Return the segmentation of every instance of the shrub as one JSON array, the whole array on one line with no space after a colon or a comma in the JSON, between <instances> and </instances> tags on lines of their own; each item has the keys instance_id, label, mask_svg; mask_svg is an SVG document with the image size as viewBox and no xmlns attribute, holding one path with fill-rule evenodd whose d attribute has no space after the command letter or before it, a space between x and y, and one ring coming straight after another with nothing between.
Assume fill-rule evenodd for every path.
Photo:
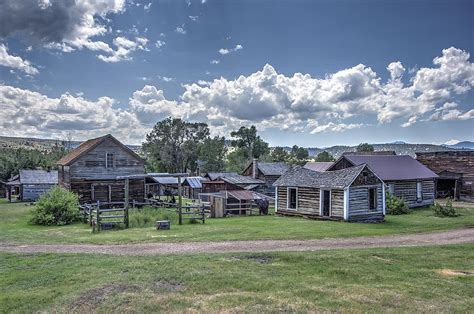
<instances>
[{"instance_id":1,"label":"shrub","mask_svg":"<svg viewBox=\"0 0 474 314\"><path fill-rule=\"evenodd\" d=\"M130 227L150 227L154 226L157 220L169 220L173 224L178 224L178 213L173 210L169 209L158 208L148 207L144 207L140 209L131 209L129 212L129 219Z\"/></svg>"},{"instance_id":2,"label":"shrub","mask_svg":"<svg viewBox=\"0 0 474 314\"><path fill-rule=\"evenodd\" d=\"M432 207L431 207L433 211L435 216L442 217L454 217L458 216L458 214L455 209L452 205L452 201L448 199L445 206L442 205L436 202Z\"/></svg>"},{"instance_id":3,"label":"shrub","mask_svg":"<svg viewBox=\"0 0 474 314\"><path fill-rule=\"evenodd\" d=\"M397 215L406 214L410 213L410 210L404 200L394 195L390 195L387 191L386 196L386 213L390 215Z\"/></svg>"},{"instance_id":4,"label":"shrub","mask_svg":"<svg viewBox=\"0 0 474 314\"><path fill-rule=\"evenodd\" d=\"M61 187L56 186L40 197L36 204L35 208L33 209L31 223L41 225L64 225L69 224L75 221L79 218L79 200L77 195Z\"/></svg>"}]
</instances>

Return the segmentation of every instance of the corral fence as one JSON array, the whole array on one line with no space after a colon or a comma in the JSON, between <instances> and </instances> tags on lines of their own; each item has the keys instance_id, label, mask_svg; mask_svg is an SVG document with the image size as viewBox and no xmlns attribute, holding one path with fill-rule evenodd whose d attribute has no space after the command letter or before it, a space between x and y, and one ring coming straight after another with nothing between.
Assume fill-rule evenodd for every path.
<instances>
[{"instance_id":1,"label":"corral fence","mask_svg":"<svg viewBox=\"0 0 474 314\"><path fill-rule=\"evenodd\" d=\"M125 202L103 202L97 201L96 203L86 204L81 204L80 209L84 223L88 223L92 227L94 231L98 231L106 229L111 229L114 225L123 224L127 229L129 226L129 206L125 206Z\"/></svg>"}]
</instances>

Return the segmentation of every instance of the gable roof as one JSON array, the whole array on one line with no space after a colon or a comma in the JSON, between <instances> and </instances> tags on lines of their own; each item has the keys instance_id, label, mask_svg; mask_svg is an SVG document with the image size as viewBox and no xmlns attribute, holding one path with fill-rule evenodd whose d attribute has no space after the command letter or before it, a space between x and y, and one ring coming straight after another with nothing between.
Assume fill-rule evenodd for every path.
<instances>
[{"instance_id":1,"label":"gable roof","mask_svg":"<svg viewBox=\"0 0 474 314\"><path fill-rule=\"evenodd\" d=\"M58 184L58 171L54 170L49 171L43 170L20 170L20 183L23 184Z\"/></svg>"},{"instance_id":2,"label":"gable roof","mask_svg":"<svg viewBox=\"0 0 474 314\"><path fill-rule=\"evenodd\" d=\"M184 183L189 185L190 187L194 189L195 188L202 188L202 181L205 181L206 179L202 177L198 176L194 176L196 177L187 177L184 179Z\"/></svg>"},{"instance_id":3,"label":"gable roof","mask_svg":"<svg viewBox=\"0 0 474 314\"><path fill-rule=\"evenodd\" d=\"M364 168L370 168L363 164L362 165L334 171L319 172L298 166L291 169L279 178L273 185L277 186L314 187L319 188L336 188L343 189L351 185Z\"/></svg>"},{"instance_id":4,"label":"gable roof","mask_svg":"<svg viewBox=\"0 0 474 314\"><path fill-rule=\"evenodd\" d=\"M217 180L225 176L239 175L238 174L237 172L209 172L205 175L212 181Z\"/></svg>"},{"instance_id":5,"label":"gable roof","mask_svg":"<svg viewBox=\"0 0 474 314\"><path fill-rule=\"evenodd\" d=\"M437 178L438 177L434 172L410 156L406 155L344 155L337 160L335 164L341 159L344 158L354 165L368 164L375 174L385 181L398 180L406 180L429 179Z\"/></svg>"},{"instance_id":6,"label":"gable roof","mask_svg":"<svg viewBox=\"0 0 474 314\"><path fill-rule=\"evenodd\" d=\"M258 170L262 172L263 175L268 176L280 176L288 170L290 166L284 162L261 162L257 161L257 166ZM244 172L248 170L248 169L252 167L254 161L252 161L247 167L244 171Z\"/></svg>"},{"instance_id":7,"label":"gable roof","mask_svg":"<svg viewBox=\"0 0 474 314\"><path fill-rule=\"evenodd\" d=\"M315 171L322 172L327 171L327 169L333 165L333 162L307 162L304 166L304 168L309 169Z\"/></svg>"},{"instance_id":8,"label":"gable roof","mask_svg":"<svg viewBox=\"0 0 474 314\"><path fill-rule=\"evenodd\" d=\"M123 144L110 134L100 137L88 140L82 143L81 144L59 160L57 162L58 165L63 165L63 166L72 164L76 160L83 155L87 153L96 147L104 141L108 139L112 140L114 142L120 146L120 147L128 152L133 156L142 162L145 162L141 157L132 150Z\"/></svg>"}]
</instances>

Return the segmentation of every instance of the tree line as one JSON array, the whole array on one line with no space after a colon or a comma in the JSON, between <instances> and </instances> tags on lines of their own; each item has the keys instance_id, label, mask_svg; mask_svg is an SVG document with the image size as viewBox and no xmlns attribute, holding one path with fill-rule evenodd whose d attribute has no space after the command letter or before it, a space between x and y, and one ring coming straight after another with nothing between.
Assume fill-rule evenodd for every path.
<instances>
[{"instance_id":1,"label":"tree line","mask_svg":"<svg viewBox=\"0 0 474 314\"><path fill-rule=\"evenodd\" d=\"M147 134L141 152L146 162L147 172L159 172L180 173L184 172L201 173L212 171L230 171L241 172L255 158L265 162L284 162L294 165L303 165L310 159L308 149L295 145L289 149L282 147L275 147L271 149L268 143L261 138L255 126L248 127L244 126L230 133L230 139L220 136L211 136L208 125L200 122L190 122L177 118L170 117L155 124L151 132ZM65 145L56 145L52 150L46 152L34 149L2 149L0 156L0 179L5 180L18 173L20 169L55 168L56 162L71 149ZM334 161L334 157L324 150L313 159L317 161ZM357 151L373 151L373 147L365 142L358 146Z\"/></svg>"}]
</instances>

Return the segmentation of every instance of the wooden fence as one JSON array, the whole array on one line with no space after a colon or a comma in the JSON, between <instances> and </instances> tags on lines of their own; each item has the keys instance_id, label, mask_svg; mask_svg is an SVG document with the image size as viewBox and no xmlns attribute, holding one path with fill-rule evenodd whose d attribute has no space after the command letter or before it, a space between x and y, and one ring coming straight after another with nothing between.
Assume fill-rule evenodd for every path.
<instances>
[{"instance_id":1,"label":"wooden fence","mask_svg":"<svg viewBox=\"0 0 474 314\"><path fill-rule=\"evenodd\" d=\"M124 224L125 228L129 228L129 213L128 206L123 202L102 202L98 201L97 203L89 204L84 204L80 206L82 213L84 222L88 223L92 226L94 231L99 231L104 228L119 224Z\"/></svg>"}]
</instances>

